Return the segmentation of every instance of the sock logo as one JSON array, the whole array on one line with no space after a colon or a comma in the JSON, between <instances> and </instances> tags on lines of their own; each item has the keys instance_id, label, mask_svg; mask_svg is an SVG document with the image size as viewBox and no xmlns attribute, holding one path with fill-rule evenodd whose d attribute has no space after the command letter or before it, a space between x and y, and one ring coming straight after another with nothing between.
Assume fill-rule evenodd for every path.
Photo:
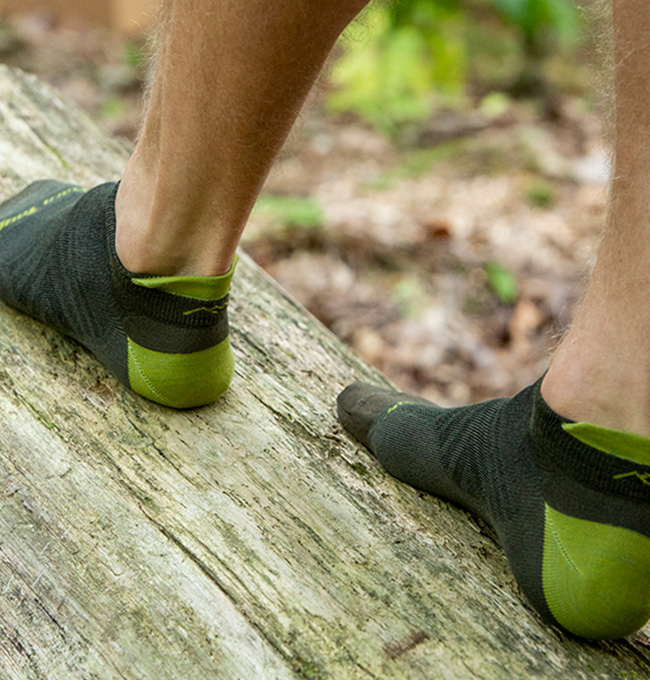
<instances>
[{"instance_id":1,"label":"sock logo","mask_svg":"<svg viewBox=\"0 0 650 680\"><path fill-rule=\"evenodd\" d=\"M625 473L619 474L614 476L613 479L618 480L626 478L635 477L639 479L642 483L646 485L650 485L650 473L641 473L637 471L633 471Z\"/></svg>"},{"instance_id":2,"label":"sock logo","mask_svg":"<svg viewBox=\"0 0 650 680\"><path fill-rule=\"evenodd\" d=\"M222 303L218 303L211 307L202 307L187 311L182 314L186 315L191 315L203 311L212 314L217 314L225 309L228 305L228 301Z\"/></svg>"}]
</instances>

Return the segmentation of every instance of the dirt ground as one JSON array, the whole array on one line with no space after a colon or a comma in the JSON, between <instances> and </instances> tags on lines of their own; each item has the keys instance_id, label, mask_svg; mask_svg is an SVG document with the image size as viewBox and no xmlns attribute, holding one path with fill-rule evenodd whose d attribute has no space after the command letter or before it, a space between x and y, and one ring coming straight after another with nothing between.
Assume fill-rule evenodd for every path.
<instances>
[{"instance_id":1,"label":"dirt ground","mask_svg":"<svg viewBox=\"0 0 650 680\"><path fill-rule=\"evenodd\" d=\"M451 406L513 393L537 378L548 364L549 351L566 328L592 262L604 218L609 160L600 122L592 112L589 95L561 94L550 117L537 102L505 99L495 108L476 104L457 112L440 111L399 146L352 115L333 117L326 112L327 84L314 93L267 183L244 236L243 248L324 324L403 389ZM80 26L55 26L46 15L38 14L0 23L0 60L36 73L86 109L113 132L134 139L140 117L144 68L138 47L98 30Z\"/></svg>"}]
</instances>

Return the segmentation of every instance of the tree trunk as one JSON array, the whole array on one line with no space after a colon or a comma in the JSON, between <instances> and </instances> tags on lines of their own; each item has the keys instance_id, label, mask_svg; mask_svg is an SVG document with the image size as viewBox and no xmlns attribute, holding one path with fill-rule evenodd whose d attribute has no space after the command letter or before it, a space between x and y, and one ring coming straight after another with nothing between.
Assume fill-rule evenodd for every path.
<instances>
[{"instance_id":1,"label":"tree trunk","mask_svg":"<svg viewBox=\"0 0 650 680\"><path fill-rule=\"evenodd\" d=\"M465 512L389 478L369 453L341 431L335 420L335 394L353 379L386 382L277 287L245 256L235 276L231 315L237 372L229 392L213 406L179 413L145 401L117 383L82 347L14 310L0 305L0 678L10 680L132 680L279 679L283 678L381 679L546 678L597 679L649 677L650 643L643 633L616 643L584 644L545 626L522 600L500 550L477 522ZM37 178L55 178L91 185L119 177L129 151L31 76L0 67L0 201Z\"/></svg>"}]
</instances>

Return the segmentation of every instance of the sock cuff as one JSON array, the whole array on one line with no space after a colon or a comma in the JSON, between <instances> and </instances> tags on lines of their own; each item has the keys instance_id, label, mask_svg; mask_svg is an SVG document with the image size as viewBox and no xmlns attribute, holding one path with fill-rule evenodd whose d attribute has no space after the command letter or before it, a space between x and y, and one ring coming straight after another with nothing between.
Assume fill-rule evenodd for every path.
<instances>
[{"instance_id":1,"label":"sock cuff","mask_svg":"<svg viewBox=\"0 0 650 680\"><path fill-rule=\"evenodd\" d=\"M138 276L126 269L120 261L115 248L115 199L120 182L101 185L88 194L102 190L105 194L103 198L104 212L103 219L112 278L120 316L127 336L143 348L164 353L190 353L205 350L224 341L229 333L227 309L229 302L228 291L236 263L236 259L227 275L220 277L206 277L205 286L197 287L196 282L183 279L198 279L203 277L151 277L152 285L142 285L150 278L145 275ZM209 299L166 290L170 284L174 288L203 295L211 288L215 297Z\"/></svg>"},{"instance_id":2,"label":"sock cuff","mask_svg":"<svg viewBox=\"0 0 650 680\"><path fill-rule=\"evenodd\" d=\"M568 476L585 480L586 484L606 493L619 494L650 501L650 466L602 451L581 441L565 430L564 425L573 422L555 413L545 402L540 392L541 380L534 385L534 396L530 427L532 436L537 445L537 462L541 470L559 470Z\"/></svg>"},{"instance_id":3,"label":"sock cuff","mask_svg":"<svg viewBox=\"0 0 650 680\"><path fill-rule=\"evenodd\" d=\"M580 441L603 452L643 465L650 465L650 439L641 435L583 422L565 423L562 426L565 431Z\"/></svg>"},{"instance_id":4,"label":"sock cuff","mask_svg":"<svg viewBox=\"0 0 650 680\"><path fill-rule=\"evenodd\" d=\"M542 477L543 494L548 504L557 511L579 518L627 528L650 536L650 467L599 450L582 442L564 430L563 425L572 422L557 414L546 404L540 392L541 378L533 387L532 411L529 426L529 434L534 448L536 465Z\"/></svg>"},{"instance_id":5,"label":"sock cuff","mask_svg":"<svg viewBox=\"0 0 650 680\"><path fill-rule=\"evenodd\" d=\"M227 296L239 257L236 255L228 272L218 276L167 276L145 275L132 276L131 281L136 285L165 292L172 295L211 302L219 301ZM218 309L219 305L212 305ZM213 308L208 311L215 311Z\"/></svg>"}]
</instances>

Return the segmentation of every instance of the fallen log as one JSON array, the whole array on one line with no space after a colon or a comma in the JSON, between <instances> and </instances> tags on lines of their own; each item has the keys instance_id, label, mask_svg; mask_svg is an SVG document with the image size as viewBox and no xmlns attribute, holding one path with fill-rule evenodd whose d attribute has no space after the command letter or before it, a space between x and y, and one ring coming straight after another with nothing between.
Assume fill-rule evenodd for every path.
<instances>
[{"instance_id":1,"label":"fallen log","mask_svg":"<svg viewBox=\"0 0 650 680\"><path fill-rule=\"evenodd\" d=\"M231 312L237 367L231 390L213 406L181 413L143 400L123 387L82 347L8 307L0 306L0 677L4 680L170 680L311 678L358 679L569 678L573 680L650 677L649 629L625 641L584 644L544 625L521 598L502 553L481 525L464 511L409 488L386 475L370 454L342 432L335 421L335 394L352 380L386 382L283 292L244 255L236 273ZM0 201L39 177L91 185L119 177L130 150L33 77L2 67L0 71Z\"/></svg>"}]
</instances>

